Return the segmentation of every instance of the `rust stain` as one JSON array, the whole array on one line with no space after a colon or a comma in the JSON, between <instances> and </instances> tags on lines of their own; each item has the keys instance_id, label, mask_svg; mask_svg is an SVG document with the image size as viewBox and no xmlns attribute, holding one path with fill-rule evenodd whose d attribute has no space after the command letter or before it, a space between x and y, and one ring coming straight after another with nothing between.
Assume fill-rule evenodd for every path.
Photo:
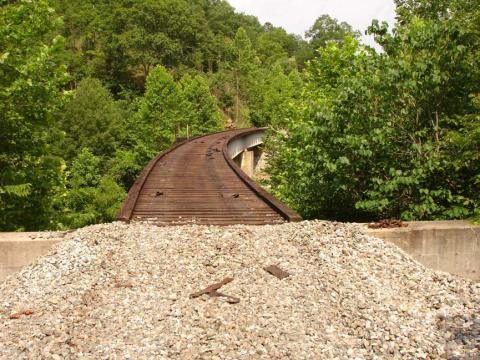
<instances>
[{"instance_id":1,"label":"rust stain","mask_svg":"<svg viewBox=\"0 0 480 360\"><path fill-rule=\"evenodd\" d=\"M287 272L281 269L278 266L274 265L270 265L272 266L265 267L264 270L281 280L290 276L291 275Z\"/></svg>"},{"instance_id":2,"label":"rust stain","mask_svg":"<svg viewBox=\"0 0 480 360\"><path fill-rule=\"evenodd\" d=\"M24 310L17 313L12 314L8 317L11 319L18 319L22 316L29 316L33 315L34 312L32 310L28 309L26 310Z\"/></svg>"}]
</instances>

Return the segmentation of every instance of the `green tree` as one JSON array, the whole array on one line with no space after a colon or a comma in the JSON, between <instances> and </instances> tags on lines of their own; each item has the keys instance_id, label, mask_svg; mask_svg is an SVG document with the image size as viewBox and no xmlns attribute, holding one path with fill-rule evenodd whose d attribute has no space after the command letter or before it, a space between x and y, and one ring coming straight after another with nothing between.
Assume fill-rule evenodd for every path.
<instances>
[{"instance_id":1,"label":"green tree","mask_svg":"<svg viewBox=\"0 0 480 360\"><path fill-rule=\"evenodd\" d=\"M151 158L161 151L168 148L175 140L175 137L186 129L185 118L185 108L186 104L181 91L165 67L158 66L151 70L147 79L145 96L141 99L138 111L129 125L129 132L135 135L135 140L137 144L141 144L147 148Z\"/></svg>"},{"instance_id":2,"label":"green tree","mask_svg":"<svg viewBox=\"0 0 480 360\"><path fill-rule=\"evenodd\" d=\"M63 153L66 160L71 160L77 153L79 148L88 148L94 155L102 157L112 157L122 141L124 122L120 109L107 89L103 86L99 80L90 78L85 78L80 82L71 99L62 111L61 128L64 133L64 140L60 145L60 151Z\"/></svg>"},{"instance_id":3,"label":"green tree","mask_svg":"<svg viewBox=\"0 0 480 360\"><path fill-rule=\"evenodd\" d=\"M463 218L478 215L480 206L478 138L479 118L478 105L479 83L479 11L457 11L446 17L408 17L408 21L400 22L392 35L376 22L371 29L387 51L383 55L361 47L352 39L347 38L341 47L331 42L319 54L318 59L312 62L305 75L307 82L301 101L296 106L295 118L289 122L287 132L277 136L272 143L272 181L279 195L288 201L306 216L358 220L386 217L400 217L407 220Z\"/></svg>"},{"instance_id":4,"label":"green tree","mask_svg":"<svg viewBox=\"0 0 480 360\"><path fill-rule=\"evenodd\" d=\"M97 3L95 4L90 0L85 0L81 2L64 0L51 0L50 3L55 7L57 14L61 14L64 20L62 35L65 37L66 50L63 55L65 61L68 65L68 69L72 76L72 87L75 87L75 83L79 81L84 77L93 76L100 60L104 55L101 50L101 31L103 18L98 10L101 6Z\"/></svg>"},{"instance_id":5,"label":"green tree","mask_svg":"<svg viewBox=\"0 0 480 360\"><path fill-rule=\"evenodd\" d=\"M271 71L267 71L263 77L263 81L262 85L255 88L256 95L252 96L251 105L251 118L254 125L259 127L266 126L278 129L282 128L290 115L290 103L297 99L302 87L301 80L298 71L294 70L287 75L279 64L276 64Z\"/></svg>"},{"instance_id":6,"label":"green tree","mask_svg":"<svg viewBox=\"0 0 480 360\"><path fill-rule=\"evenodd\" d=\"M126 27L120 35L120 45L126 49L126 56L130 59L133 66L141 66L145 78L153 66L161 64L170 67L182 63L187 59L190 64L195 66L197 61L203 62L202 58L196 59L196 48L200 46L207 32L207 23L202 13L194 6L183 0L146 0L133 3L133 7L121 13L126 17Z\"/></svg>"},{"instance_id":7,"label":"green tree","mask_svg":"<svg viewBox=\"0 0 480 360\"><path fill-rule=\"evenodd\" d=\"M60 88L66 81L65 69L60 63L59 59L63 46L62 38L55 34L61 23L47 1L18 1L4 3L0 8L0 166L0 230L31 229L41 229L50 226L52 211L52 197L62 180L61 160L49 155L48 133L55 113L61 103L63 95Z\"/></svg>"},{"instance_id":8,"label":"green tree","mask_svg":"<svg viewBox=\"0 0 480 360\"><path fill-rule=\"evenodd\" d=\"M267 26L263 34L259 35L256 42L256 51L263 64L270 65L277 63L285 62L290 58L294 57L296 52L298 49L298 40L294 35L288 34L283 28L276 28L272 26Z\"/></svg>"},{"instance_id":9,"label":"green tree","mask_svg":"<svg viewBox=\"0 0 480 360\"><path fill-rule=\"evenodd\" d=\"M68 228L76 228L96 223L105 222L114 220L126 195L125 191L110 177L102 177L101 172L101 161L100 157L94 155L86 148L82 148L73 162L68 178L67 187L65 192L61 197L57 198L57 206L61 209L60 214L60 219L61 226Z\"/></svg>"},{"instance_id":10,"label":"green tree","mask_svg":"<svg viewBox=\"0 0 480 360\"><path fill-rule=\"evenodd\" d=\"M128 191L135 181L146 163L149 159L150 154L145 147L140 144L132 148L126 149L118 149L113 157L106 162L106 169L107 177L112 179L126 191Z\"/></svg>"},{"instance_id":11,"label":"green tree","mask_svg":"<svg viewBox=\"0 0 480 360\"><path fill-rule=\"evenodd\" d=\"M413 17L417 17L432 20L445 20L454 16L462 14L475 13L478 9L478 3L470 0L438 0L434 1L422 0L395 0L397 11L398 19L403 26L410 21Z\"/></svg>"},{"instance_id":12,"label":"green tree","mask_svg":"<svg viewBox=\"0 0 480 360\"><path fill-rule=\"evenodd\" d=\"M241 27L237 32L233 44L233 55L234 59L232 65L235 88L235 121L238 126L248 126L249 122L248 114L247 112L248 108L243 108L243 102L247 102L250 89L252 89L256 80L256 75L258 75L258 60L250 39L245 29Z\"/></svg>"},{"instance_id":13,"label":"green tree","mask_svg":"<svg viewBox=\"0 0 480 360\"><path fill-rule=\"evenodd\" d=\"M189 127L191 135L201 135L216 132L222 130L221 117L215 99L210 93L208 84L202 76L198 75L192 77L187 74L180 80L180 86L183 97L186 106L184 110L185 122Z\"/></svg>"},{"instance_id":14,"label":"green tree","mask_svg":"<svg viewBox=\"0 0 480 360\"><path fill-rule=\"evenodd\" d=\"M310 44L313 48L315 50L319 48L324 48L328 42L333 41L331 42L341 43L347 35L349 36L357 38L361 35L358 31L354 31L352 27L347 22L339 22L338 20L327 15L322 15L316 20L314 24L305 34L306 38L310 40Z\"/></svg>"}]
</instances>

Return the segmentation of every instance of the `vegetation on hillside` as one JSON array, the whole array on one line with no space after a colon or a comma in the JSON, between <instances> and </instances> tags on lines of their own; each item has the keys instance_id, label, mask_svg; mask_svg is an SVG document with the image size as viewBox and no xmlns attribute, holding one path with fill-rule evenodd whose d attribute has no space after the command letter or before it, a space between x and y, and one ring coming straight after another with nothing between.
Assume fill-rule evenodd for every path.
<instances>
[{"instance_id":1,"label":"vegetation on hillside","mask_svg":"<svg viewBox=\"0 0 480 360\"><path fill-rule=\"evenodd\" d=\"M178 138L217 131L229 127L266 126L271 129L269 144L272 191L306 216L352 220L391 217L410 219L439 219L475 217L480 215L480 93L479 40L480 18L478 6L472 0L397 0L398 22L391 33L386 25L374 21L369 29L385 52L379 53L358 43L359 33L346 24L322 14L302 38L269 23L261 24L256 17L238 13L224 0L121 0L115 1L21 0L0 2L0 231L56 229L77 227L113 219L128 190L146 163Z\"/></svg>"}]
</instances>

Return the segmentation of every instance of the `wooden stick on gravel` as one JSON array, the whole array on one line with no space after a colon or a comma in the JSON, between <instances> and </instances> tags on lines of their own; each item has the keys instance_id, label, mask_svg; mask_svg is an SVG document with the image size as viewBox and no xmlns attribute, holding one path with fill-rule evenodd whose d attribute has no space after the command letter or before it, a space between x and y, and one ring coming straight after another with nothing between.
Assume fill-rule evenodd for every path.
<instances>
[{"instance_id":1,"label":"wooden stick on gravel","mask_svg":"<svg viewBox=\"0 0 480 360\"><path fill-rule=\"evenodd\" d=\"M218 283L211 285L204 289L200 291L190 295L190 298L197 298L203 295L207 294L209 295L216 292L219 289L225 285L233 281L235 279L227 277L225 279Z\"/></svg>"}]
</instances>

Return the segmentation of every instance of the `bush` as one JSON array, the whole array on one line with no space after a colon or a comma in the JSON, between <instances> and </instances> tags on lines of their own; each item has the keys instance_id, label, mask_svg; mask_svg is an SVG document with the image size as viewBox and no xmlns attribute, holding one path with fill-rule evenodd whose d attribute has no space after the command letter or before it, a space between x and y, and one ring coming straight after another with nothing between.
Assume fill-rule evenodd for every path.
<instances>
[{"instance_id":1,"label":"bush","mask_svg":"<svg viewBox=\"0 0 480 360\"><path fill-rule=\"evenodd\" d=\"M480 92L480 46L478 26L479 10L474 14L459 12L435 20L411 16L396 28L395 35L390 35L376 23L371 28L387 52L382 54L363 48L352 37L340 45L330 43L309 66L305 74L307 81L303 95L293 108L294 116L288 123L285 132L276 133L270 143L272 184L277 194L308 218L317 217L352 220L393 217L411 220L468 218L479 214L480 205L480 110L478 99Z\"/></svg>"}]
</instances>

